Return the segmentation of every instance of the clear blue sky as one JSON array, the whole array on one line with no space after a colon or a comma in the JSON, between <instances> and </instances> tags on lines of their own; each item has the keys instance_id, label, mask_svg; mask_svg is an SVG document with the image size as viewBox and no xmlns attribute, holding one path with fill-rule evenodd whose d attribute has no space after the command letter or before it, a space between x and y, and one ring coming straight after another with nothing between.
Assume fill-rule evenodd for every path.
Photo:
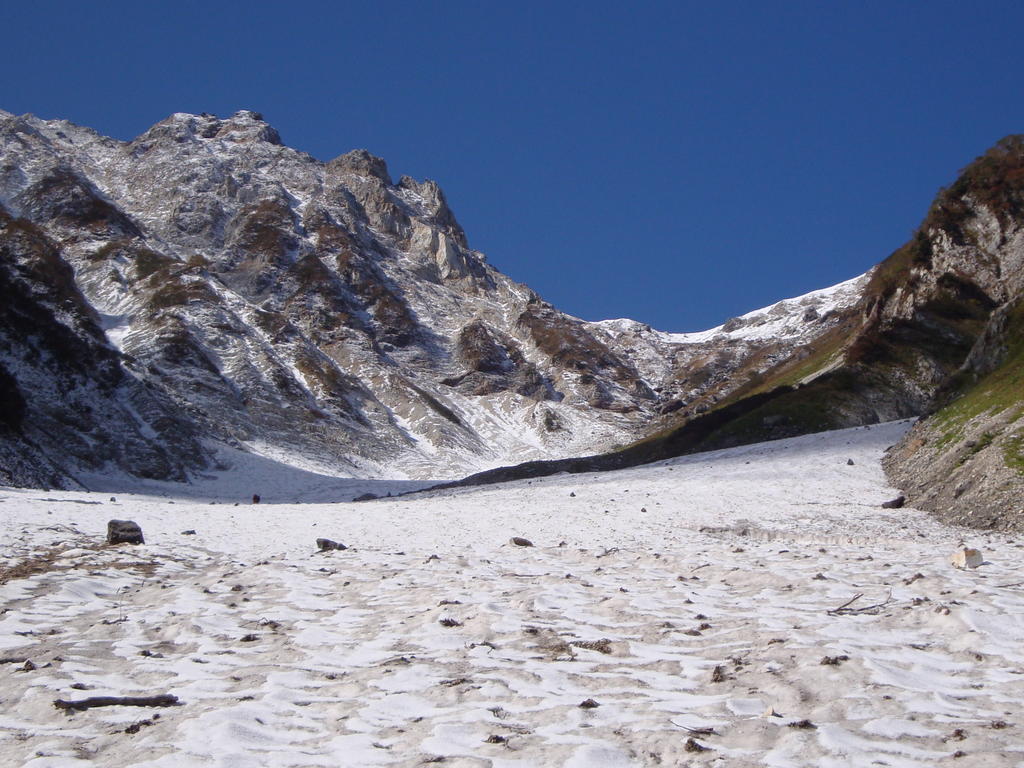
<instances>
[{"instance_id":1,"label":"clear blue sky","mask_svg":"<svg viewBox=\"0 0 1024 768\"><path fill-rule=\"evenodd\" d=\"M938 187L1000 137L1024 130L1024 4L1008 2L599 2L192 2L36 2L6 4L0 62L0 109L66 118L127 140L176 110L226 115L244 107L262 112L289 145L325 160L360 146L386 158L392 174L434 178L442 185L470 240L493 264L567 312L589 319L628 316L671 331L701 329L737 314L860 274L899 246L919 222Z\"/></svg>"}]
</instances>

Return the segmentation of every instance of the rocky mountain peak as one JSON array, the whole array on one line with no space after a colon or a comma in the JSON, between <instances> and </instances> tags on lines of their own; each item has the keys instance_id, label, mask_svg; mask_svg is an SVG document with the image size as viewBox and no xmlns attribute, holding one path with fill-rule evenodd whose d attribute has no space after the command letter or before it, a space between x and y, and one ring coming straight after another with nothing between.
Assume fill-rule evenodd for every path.
<instances>
[{"instance_id":1,"label":"rocky mountain peak","mask_svg":"<svg viewBox=\"0 0 1024 768\"><path fill-rule=\"evenodd\" d=\"M348 173L360 176L375 178L390 187L392 183L385 160L372 154L367 149L356 149L342 155L329 162L327 166L327 171L342 174Z\"/></svg>"},{"instance_id":2,"label":"rocky mountain peak","mask_svg":"<svg viewBox=\"0 0 1024 768\"><path fill-rule=\"evenodd\" d=\"M216 135L220 139L239 142L254 141L265 142L276 145L284 145L277 130L264 121L262 114L249 110L240 110L227 120L223 121Z\"/></svg>"},{"instance_id":3,"label":"rocky mountain peak","mask_svg":"<svg viewBox=\"0 0 1024 768\"><path fill-rule=\"evenodd\" d=\"M237 143L246 143L263 142L278 146L283 146L279 133L265 121L260 113L248 110L240 110L229 118L222 119L208 113L195 114L187 113L175 113L155 125L132 142L135 147L147 147L155 142L166 141L180 143L194 141L217 139Z\"/></svg>"}]
</instances>

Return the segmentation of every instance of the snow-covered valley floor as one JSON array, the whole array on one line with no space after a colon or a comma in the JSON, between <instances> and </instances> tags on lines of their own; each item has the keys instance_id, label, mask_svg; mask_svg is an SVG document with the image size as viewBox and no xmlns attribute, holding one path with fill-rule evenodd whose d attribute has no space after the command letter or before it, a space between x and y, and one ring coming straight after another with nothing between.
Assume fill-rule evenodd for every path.
<instances>
[{"instance_id":1,"label":"snow-covered valley floor","mask_svg":"<svg viewBox=\"0 0 1024 768\"><path fill-rule=\"evenodd\" d=\"M0 489L0 658L0 764L41 766L349 766L442 764L449 766L842 766L1024 766L1024 563L1021 542L1005 536L952 529L915 510L879 508L896 490L887 487L878 461L907 425L891 424L716 452L614 473L568 476L360 503L212 503L194 498ZM112 706L65 714L53 701L158 694L176 695L179 706L152 708ZM136 520L147 537L144 546L102 544L111 518ZM962 540L983 550L986 563L974 571L955 570L947 560ZM346 551L316 553L317 536L342 541ZM229 488L251 488L260 478L234 479ZM535 547L511 545L511 536L528 537ZM264 488L264 498L281 499L282 491Z\"/></svg>"}]
</instances>

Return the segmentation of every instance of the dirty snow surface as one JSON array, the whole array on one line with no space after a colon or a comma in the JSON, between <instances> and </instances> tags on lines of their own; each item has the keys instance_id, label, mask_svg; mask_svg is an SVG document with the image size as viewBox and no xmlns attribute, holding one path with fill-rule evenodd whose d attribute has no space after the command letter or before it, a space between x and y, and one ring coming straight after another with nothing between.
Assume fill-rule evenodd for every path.
<instances>
[{"instance_id":1,"label":"dirty snow surface","mask_svg":"<svg viewBox=\"0 0 1024 768\"><path fill-rule=\"evenodd\" d=\"M453 766L844 766L1024 766L1024 569L1020 544L1010 538L946 528L916 510L879 508L896 490L887 487L878 460L907 424L892 424L715 452L614 473L568 476L357 503L288 503L268 487L259 506L232 496L220 499L0 489L3 567L0 571L0 764L34 766L351 766L439 764ZM177 696L176 707L104 706L66 714L54 701L159 695ZM110 518L133 519L143 527L146 545L103 545ZM985 563L974 571L954 570L947 559L962 541L983 550ZM317 536L347 544L346 551L316 552ZM513 545L513 535L531 540L534 547Z\"/></svg>"}]
</instances>

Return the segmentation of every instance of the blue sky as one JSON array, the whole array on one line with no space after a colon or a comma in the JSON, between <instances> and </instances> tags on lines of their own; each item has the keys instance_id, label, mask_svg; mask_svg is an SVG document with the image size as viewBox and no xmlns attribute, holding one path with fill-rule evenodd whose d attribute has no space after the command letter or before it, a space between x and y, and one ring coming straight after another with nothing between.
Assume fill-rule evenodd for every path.
<instances>
[{"instance_id":1,"label":"blue sky","mask_svg":"<svg viewBox=\"0 0 1024 768\"><path fill-rule=\"evenodd\" d=\"M628 316L670 331L699 330L746 311L854 276L881 260L910 236L938 188L1000 137L1024 130L1023 4L1004 2L735 2L611 3L373 2L34 2L5 7L5 43L0 49L0 109L70 120L126 140L173 112L260 110L288 144L325 160L360 146L386 158L393 176L432 177L442 185L472 244L495 265L563 310L588 319Z\"/></svg>"}]
</instances>

